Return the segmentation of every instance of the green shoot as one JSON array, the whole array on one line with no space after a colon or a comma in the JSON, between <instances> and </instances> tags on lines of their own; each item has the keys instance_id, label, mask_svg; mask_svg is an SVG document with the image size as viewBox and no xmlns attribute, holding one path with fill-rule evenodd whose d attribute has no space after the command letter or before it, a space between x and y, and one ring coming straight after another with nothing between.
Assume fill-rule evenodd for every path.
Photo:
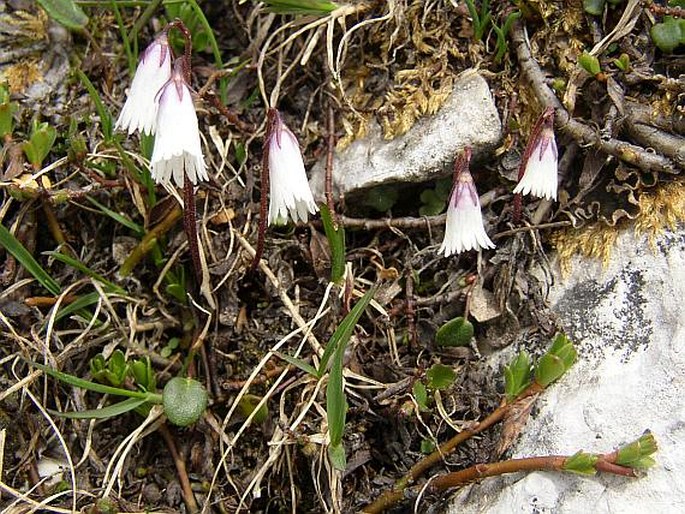
<instances>
[{"instance_id":1,"label":"green shoot","mask_svg":"<svg viewBox=\"0 0 685 514\"><path fill-rule=\"evenodd\" d=\"M81 9L74 0L38 0L38 2L48 15L48 16L69 29L79 31L85 28L88 21L88 17Z\"/></svg>"},{"instance_id":2,"label":"green shoot","mask_svg":"<svg viewBox=\"0 0 685 514\"><path fill-rule=\"evenodd\" d=\"M265 0L263 3L268 7L269 11L279 14L312 15L327 15L340 7L334 2L323 0Z\"/></svg>"},{"instance_id":3,"label":"green shoot","mask_svg":"<svg viewBox=\"0 0 685 514\"><path fill-rule=\"evenodd\" d=\"M344 227L340 224L336 228L328 208L326 205L322 205L320 211L325 233L328 240L331 251L331 281L339 285L342 280L344 275L345 265L345 234Z\"/></svg>"},{"instance_id":4,"label":"green shoot","mask_svg":"<svg viewBox=\"0 0 685 514\"><path fill-rule=\"evenodd\" d=\"M491 14L489 8L489 0L482 0L480 12L476 9L474 0L466 0L467 7L472 21L474 32L474 41L481 41L490 22L491 18Z\"/></svg>"}]
</instances>

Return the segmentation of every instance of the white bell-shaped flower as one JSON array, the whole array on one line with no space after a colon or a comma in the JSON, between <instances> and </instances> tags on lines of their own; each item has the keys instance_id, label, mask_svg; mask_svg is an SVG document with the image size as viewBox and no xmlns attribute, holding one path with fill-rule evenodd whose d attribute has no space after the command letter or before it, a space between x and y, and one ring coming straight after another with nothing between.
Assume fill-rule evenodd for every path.
<instances>
[{"instance_id":1,"label":"white bell-shaped flower","mask_svg":"<svg viewBox=\"0 0 685 514\"><path fill-rule=\"evenodd\" d=\"M553 129L553 122L554 112L551 108L543 113L534 130L523 158L523 174L513 192L524 194L530 194L536 197L557 200L558 176L558 152Z\"/></svg>"},{"instance_id":2,"label":"white bell-shaped flower","mask_svg":"<svg viewBox=\"0 0 685 514\"><path fill-rule=\"evenodd\" d=\"M171 78L158 93L159 108L157 115L155 141L150 165L152 178L158 183L167 184L172 177L177 186L184 187L184 172L194 185L199 181L208 179L206 167L202 151L197 117L190 90L184 78L185 59L181 57L176 59Z\"/></svg>"},{"instance_id":3,"label":"white bell-shaped flower","mask_svg":"<svg viewBox=\"0 0 685 514\"><path fill-rule=\"evenodd\" d=\"M474 182L468 167L472 151L467 147L455 163L456 173L455 182L451 193L447 210L446 223L444 239L438 251L446 257L466 251L481 248L486 249L496 247L485 232L479 197Z\"/></svg>"},{"instance_id":4,"label":"white bell-shaped flower","mask_svg":"<svg viewBox=\"0 0 685 514\"><path fill-rule=\"evenodd\" d=\"M264 150L267 156L270 190L270 197L268 217L268 224L285 224L290 217L294 222L307 222L309 214L314 214L319 210L315 202L307 178L304 163L298 142L295 136L283 122L279 112L275 109L270 109L268 113L269 120Z\"/></svg>"},{"instance_id":5,"label":"white bell-shaped flower","mask_svg":"<svg viewBox=\"0 0 685 514\"><path fill-rule=\"evenodd\" d=\"M125 130L130 134L137 130L144 133L154 134L158 107L157 94L160 89L169 79L171 75L171 51L166 34L164 32L153 41L142 54L129 90L126 102L115 124L115 128Z\"/></svg>"}]
</instances>

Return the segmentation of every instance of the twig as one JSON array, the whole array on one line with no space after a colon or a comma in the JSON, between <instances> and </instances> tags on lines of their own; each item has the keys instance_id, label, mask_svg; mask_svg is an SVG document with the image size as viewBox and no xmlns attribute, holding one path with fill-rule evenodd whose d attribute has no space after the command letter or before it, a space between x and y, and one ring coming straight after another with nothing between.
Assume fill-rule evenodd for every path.
<instances>
[{"instance_id":1,"label":"twig","mask_svg":"<svg viewBox=\"0 0 685 514\"><path fill-rule=\"evenodd\" d=\"M544 107L552 107L555 111L555 120L557 128L566 133L578 142L580 146L589 146L606 153L649 172L664 171L671 173L678 173L678 168L672 160L656 153L650 152L643 147L613 138L604 141L594 129L572 118L555 95L551 88L546 84L545 77L538 64L532 56L521 23L515 23L512 29L512 41L515 47L522 74L528 79L535 94Z\"/></svg>"},{"instance_id":2,"label":"twig","mask_svg":"<svg viewBox=\"0 0 685 514\"><path fill-rule=\"evenodd\" d=\"M192 490L185 463L178 452L174 439L166 425L162 424L158 429L158 430L164 439L174 462L182 489L183 497L187 508L190 513L195 513L199 511L199 509Z\"/></svg>"},{"instance_id":3,"label":"twig","mask_svg":"<svg viewBox=\"0 0 685 514\"><path fill-rule=\"evenodd\" d=\"M517 402L534 395L538 395L544 388L535 382L511 403L503 403L481 422L471 428L465 429L443 444L434 452L413 465L406 475L395 483L393 489L382 494L372 503L361 511L366 514L377 514L384 511L404 498L404 490L429 469L443 460L444 456L450 453L460 444L504 419L508 413Z\"/></svg>"},{"instance_id":4,"label":"twig","mask_svg":"<svg viewBox=\"0 0 685 514\"><path fill-rule=\"evenodd\" d=\"M395 228L424 228L428 226L437 226L445 224L446 214L441 214L436 216L410 217L388 218L379 219L359 218L355 218L344 216L340 216L340 221L346 228L358 228L366 230L386 229ZM492 203L495 199L503 194L505 190L497 188L487 192L480 196L480 202L482 207L486 207Z\"/></svg>"},{"instance_id":5,"label":"twig","mask_svg":"<svg viewBox=\"0 0 685 514\"><path fill-rule=\"evenodd\" d=\"M500 232L493 235L491 239L498 239L507 236L522 232L545 229L566 227L572 225L572 222L568 220L563 220L565 221L552 222L520 227Z\"/></svg>"},{"instance_id":6,"label":"twig","mask_svg":"<svg viewBox=\"0 0 685 514\"><path fill-rule=\"evenodd\" d=\"M432 480L429 489L433 492L443 491L447 489L460 486L479 479L510 473L525 471L538 471L542 470L555 471L565 471L564 467L567 461L572 456L542 456L536 457L513 459L494 463L480 464L455 472L440 476ZM600 456L596 464L596 470L633 478L637 476L634 469L618 465L605 460L610 454Z\"/></svg>"}]
</instances>

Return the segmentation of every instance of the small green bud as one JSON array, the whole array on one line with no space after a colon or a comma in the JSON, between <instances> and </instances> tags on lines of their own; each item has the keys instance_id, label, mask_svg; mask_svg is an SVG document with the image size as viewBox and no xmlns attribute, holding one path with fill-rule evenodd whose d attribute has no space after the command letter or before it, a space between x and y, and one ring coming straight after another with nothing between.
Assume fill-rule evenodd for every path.
<instances>
[{"instance_id":1,"label":"small green bud","mask_svg":"<svg viewBox=\"0 0 685 514\"><path fill-rule=\"evenodd\" d=\"M530 385L531 362L530 357L527 352L521 351L508 367L507 365L504 370L505 380L505 392L508 402L514 399L520 394Z\"/></svg>"},{"instance_id":2,"label":"small green bud","mask_svg":"<svg viewBox=\"0 0 685 514\"><path fill-rule=\"evenodd\" d=\"M630 57L625 53L623 53L618 59L614 59L613 62L621 71L626 72L630 70Z\"/></svg>"},{"instance_id":3,"label":"small green bud","mask_svg":"<svg viewBox=\"0 0 685 514\"><path fill-rule=\"evenodd\" d=\"M250 416L254 412L262 398L258 396L250 394L246 394L239 401L238 407L243 416L246 418ZM253 418L256 423L263 423L268 417L268 409L265 403L258 409Z\"/></svg>"},{"instance_id":4,"label":"small green bud","mask_svg":"<svg viewBox=\"0 0 685 514\"><path fill-rule=\"evenodd\" d=\"M597 455L586 453L581 450L572 456L567 458L563 466L563 469L570 472L587 475L593 475L597 472L595 466L599 458Z\"/></svg>"},{"instance_id":5,"label":"small green bud","mask_svg":"<svg viewBox=\"0 0 685 514\"><path fill-rule=\"evenodd\" d=\"M647 432L638 439L622 447L618 451L618 455L616 460L616 464L627 467L638 469L645 469L655 465L655 460L650 456L658 451L657 444L652 432Z\"/></svg>"},{"instance_id":6,"label":"small green bud","mask_svg":"<svg viewBox=\"0 0 685 514\"><path fill-rule=\"evenodd\" d=\"M579 56L578 61L581 67L582 67L592 75L595 76L601 73L600 63L597 57L590 54L585 52Z\"/></svg>"},{"instance_id":7,"label":"small green bud","mask_svg":"<svg viewBox=\"0 0 685 514\"><path fill-rule=\"evenodd\" d=\"M29 141L24 142L22 148L27 158L35 169L39 169L42 165L43 160L47 157L56 139L56 129L52 127L46 122L39 122L34 119L31 135Z\"/></svg>"},{"instance_id":8,"label":"small green bud","mask_svg":"<svg viewBox=\"0 0 685 514\"><path fill-rule=\"evenodd\" d=\"M163 404L165 413L167 417L173 424L184 427L193 424L201 417L207 406L208 400L208 395L204 387L198 381L188 378L174 377L165 386L163 392Z\"/></svg>"},{"instance_id":9,"label":"small green bud","mask_svg":"<svg viewBox=\"0 0 685 514\"><path fill-rule=\"evenodd\" d=\"M440 327L436 334L436 344L439 346L464 346L469 344L474 334L474 328L472 324L463 317L458 317L449 321Z\"/></svg>"},{"instance_id":10,"label":"small green bud","mask_svg":"<svg viewBox=\"0 0 685 514\"><path fill-rule=\"evenodd\" d=\"M154 392L156 389L156 377L151 365L150 359L146 355L143 359L131 361L130 365L129 372L138 386L149 392Z\"/></svg>"},{"instance_id":11,"label":"small green bud","mask_svg":"<svg viewBox=\"0 0 685 514\"><path fill-rule=\"evenodd\" d=\"M550 349L538 361L535 371L535 379L541 386L545 387L555 381L560 377L572 366L575 361L577 356L577 352L569 339L563 334L557 334Z\"/></svg>"}]
</instances>

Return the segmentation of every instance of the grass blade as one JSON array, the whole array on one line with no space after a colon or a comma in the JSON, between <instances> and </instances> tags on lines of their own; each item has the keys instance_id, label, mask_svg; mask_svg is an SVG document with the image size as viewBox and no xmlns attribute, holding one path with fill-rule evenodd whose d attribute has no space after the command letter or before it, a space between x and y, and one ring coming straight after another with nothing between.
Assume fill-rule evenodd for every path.
<instances>
[{"instance_id":1,"label":"grass blade","mask_svg":"<svg viewBox=\"0 0 685 514\"><path fill-rule=\"evenodd\" d=\"M88 77L77 67L76 72L80 80L88 92L95 105L96 110L100 118L101 126L104 138L106 142L110 142L113 138L113 123L111 114L102 101L99 94Z\"/></svg>"},{"instance_id":2,"label":"grass blade","mask_svg":"<svg viewBox=\"0 0 685 514\"><path fill-rule=\"evenodd\" d=\"M324 351L317 374L318 378L322 377L326 370L328 362L333 354L340 345L345 347L361 315L375 294L376 288L372 287L355 305L339 325L330 339Z\"/></svg>"},{"instance_id":3,"label":"grass blade","mask_svg":"<svg viewBox=\"0 0 685 514\"><path fill-rule=\"evenodd\" d=\"M290 364L315 377L318 377L317 371L314 367L303 360L291 356L280 352L274 352L277 356Z\"/></svg>"},{"instance_id":4,"label":"grass blade","mask_svg":"<svg viewBox=\"0 0 685 514\"><path fill-rule=\"evenodd\" d=\"M7 229L4 225L0 224L0 244L33 276L51 293L56 296L60 294L61 287L41 266L34 258L28 250Z\"/></svg>"},{"instance_id":5,"label":"grass blade","mask_svg":"<svg viewBox=\"0 0 685 514\"><path fill-rule=\"evenodd\" d=\"M49 251L43 253L81 272L87 276L100 282L115 292L121 294L125 294L125 291L119 286L111 282L101 275L87 267L84 263L68 255L53 251Z\"/></svg>"},{"instance_id":6,"label":"grass blade","mask_svg":"<svg viewBox=\"0 0 685 514\"><path fill-rule=\"evenodd\" d=\"M82 30L88 22L88 17L73 0L37 0L41 7L47 12L50 17L62 25L73 30Z\"/></svg>"},{"instance_id":7,"label":"grass blade","mask_svg":"<svg viewBox=\"0 0 685 514\"><path fill-rule=\"evenodd\" d=\"M49 412L54 415L61 417L72 419L103 419L120 415L135 409L147 402L145 399L137 398L130 398L103 408L80 411L62 412L51 410Z\"/></svg>"},{"instance_id":8,"label":"grass blade","mask_svg":"<svg viewBox=\"0 0 685 514\"><path fill-rule=\"evenodd\" d=\"M118 223L130 229L135 232L138 237L142 237L146 234L144 228L140 225L131 220L125 216L118 213L112 210L100 203L96 200L90 197L86 196L86 199L101 210L105 214L111 218Z\"/></svg>"},{"instance_id":9,"label":"grass blade","mask_svg":"<svg viewBox=\"0 0 685 514\"><path fill-rule=\"evenodd\" d=\"M80 296L74 301L68 305L67 305L56 314L55 320L58 321L78 311L85 319L89 319L92 317L92 313L83 310L87 307L96 303L100 297L99 292L93 292Z\"/></svg>"}]
</instances>

